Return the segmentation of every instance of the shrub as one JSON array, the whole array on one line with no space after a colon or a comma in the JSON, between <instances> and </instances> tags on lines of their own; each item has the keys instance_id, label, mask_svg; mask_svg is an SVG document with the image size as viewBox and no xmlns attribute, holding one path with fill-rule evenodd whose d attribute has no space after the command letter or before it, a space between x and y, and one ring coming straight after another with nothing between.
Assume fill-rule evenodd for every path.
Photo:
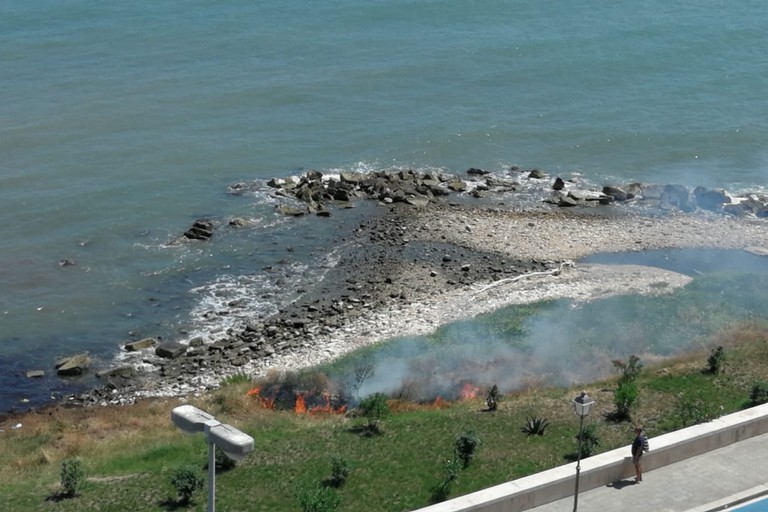
<instances>
[{"instance_id":1,"label":"shrub","mask_svg":"<svg viewBox=\"0 0 768 512\"><path fill-rule=\"evenodd\" d=\"M462 467L461 461L457 458L445 460L443 467L444 478L434 487L432 494L432 502L441 502L446 500L450 495L454 483L458 480Z\"/></svg>"},{"instance_id":2,"label":"shrub","mask_svg":"<svg viewBox=\"0 0 768 512\"><path fill-rule=\"evenodd\" d=\"M76 496L78 491L81 487L84 480L84 472L79 459L67 459L62 462L60 476L60 480L63 496L72 497Z\"/></svg>"},{"instance_id":3,"label":"shrub","mask_svg":"<svg viewBox=\"0 0 768 512\"><path fill-rule=\"evenodd\" d=\"M236 386L242 384L253 384L253 379L249 376L244 373L235 373L224 378L221 382L221 387L232 386Z\"/></svg>"},{"instance_id":4,"label":"shrub","mask_svg":"<svg viewBox=\"0 0 768 512\"><path fill-rule=\"evenodd\" d=\"M237 463L236 461L228 456L217 446L215 448L215 471L228 471L236 467Z\"/></svg>"},{"instance_id":5,"label":"shrub","mask_svg":"<svg viewBox=\"0 0 768 512\"><path fill-rule=\"evenodd\" d=\"M753 385L750 394L750 400L752 405L759 405L768 402L768 383L764 382L758 382Z\"/></svg>"},{"instance_id":6,"label":"shrub","mask_svg":"<svg viewBox=\"0 0 768 512\"><path fill-rule=\"evenodd\" d=\"M547 428L550 424L546 418L533 417L529 416L526 421L526 423L521 429L522 432L529 436L536 435L544 435Z\"/></svg>"},{"instance_id":7,"label":"shrub","mask_svg":"<svg viewBox=\"0 0 768 512\"><path fill-rule=\"evenodd\" d=\"M204 483L204 479L201 475L197 467L192 465L185 465L176 469L172 475L171 479L171 483L176 490L181 504L186 504L190 502L194 493L202 488Z\"/></svg>"},{"instance_id":8,"label":"shrub","mask_svg":"<svg viewBox=\"0 0 768 512\"><path fill-rule=\"evenodd\" d=\"M596 448L601 444L594 424L590 424L582 429L582 431L575 436L577 440L581 442L580 447L580 454L581 458L585 458L594 454Z\"/></svg>"},{"instance_id":9,"label":"shrub","mask_svg":"<svg viewBox=\"0 0 768 512\"><path fill-rule=\"evenodd\" d=\"M372 432L379 432L379 422L391 414L391 410L388 403L386 395L378 392L368 396L360 402L359 407L363 414L368 420L368 429Z\"/></svg>"},{"instance_id":10,"label":"shrub","mask_svg":"<svg viewBox=\"0 0 768 512\"><path fill-rule=\"evenodd\" d=\"M717 374L721 373L724 369L726 361L726 356L724 350L722 346L718 346L710 352L710 354L707 360L707 371L713 374Z\"/></svg>"},{"instance_id":11,"label":"shrub","mask_svg":"<svg viewBox=\"0 0 768 512\"><path fill-rule=\"evenodd\" d=\"M684 427L711 421L719 416L717 406L710 402L702 399L686 396L681 396L678 401L678 407L677 414L681 424Z\"/></svg>"},{"instance_id":12,"label":"shrub","mask_svg":"<svg viewBox=\"0 0 768 512\"><path fill-rule=\"evenodd\" d=\"M349 465L345 458L339 455L335 455L331 457L331 476L329 480L330 484L335 487L339 487L343 485L348 477L349 473Z\"/></svg>"},{"instance_id":13,"label":"shrub","mask_svg":"<svg viewBox=\"0 0 768 512\"><path fill-rule=\"evenodd\" d=\"M618 359L612 361L614 368L621 373L619 382L634 382L641 372L643 366L639 357L635 355L630 355L627 362Z\"/></svg>"},{"instance_id":14,"label":"shrub","mask_svg":"<svg viewBox=\"0 0 768 512\"><path fill-rule=\"evenodd\" d=\"M498 387L495 383L490 389L486 398L486 403L489 411L496 411L498 407L498 404L501 399L501 395L499 391Z\"/></svg>"},{"instance_id":15,"label":"shrub","mask_svg":"<svg viewBox=\"0 0 768 512\"><path fill-rule=\"evenodd\" d=\"M311 488L303 490L297 497L303 512L332 512L338 509L341 503L341 499L337 493L332 488L320 486L316 486Z\"/></svg>"},{"instance_id":16,"label":"shrub","mask_svg":"<svg viewBox=\"0 0 768 512\"><path fill-rule=\"evenodd\" d=\"M636 383L633 381L620 381L619 384L614 394L614 401L616 408L615 418L619 420L627 420L631 418L631 414L638 401L638 389Z\"/></svg>"},{"instance_id":17,"label":"shrub","mask_svg":"<svg viewBox=\"0 0 768 512\"><path fill-rule=\"evenodd\" d=\"M457 435L454 444L454 452L457 459L461 460L464 468L468 467L474 455L475 450L481 443L480 439L472 431L468 431L463 434Z\"/></svg>"}]
</instances>

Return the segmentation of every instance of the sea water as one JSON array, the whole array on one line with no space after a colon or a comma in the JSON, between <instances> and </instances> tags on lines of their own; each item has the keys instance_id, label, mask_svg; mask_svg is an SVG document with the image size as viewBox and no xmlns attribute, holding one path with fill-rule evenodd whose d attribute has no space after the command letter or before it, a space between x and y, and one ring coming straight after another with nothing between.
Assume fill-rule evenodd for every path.
<instances>
[{"instance_id":1,"label":"sea water","mask_svg":"<svg viewBox=\"0 0 768 512\"><path fill-rule=\"evenodd\" d=\"M177 2L0 1L0 335L0 410L38 404L88 381L61 381L50 370L56 357L86 351L105 365L119 355L122 342L144 335L183 340L193 336L215 337L244 317L270 314L333 264L332 242L364 215L364 209L326 219L280 217L274 210L275 198L263 193L233 195L226 192L233 183L293 175L312 168L326 173L397 168L437 169L460 173L473 166L502 174L512 165L541 168L553 176L578 176L595 185L636 181L724 187L733 191L762 189L768 169L768 4L760 0L605 1L593 0L526 2L455 0L282 2ZM240 216L250 222L243 230L220 229L209 244L171 244L196 219L204 216L221 222ZM216 318L216 310L229 303L241 304L242 317ZM45 368L44 379L26 379L25 371Z\"/></svg>"}]
</instances>

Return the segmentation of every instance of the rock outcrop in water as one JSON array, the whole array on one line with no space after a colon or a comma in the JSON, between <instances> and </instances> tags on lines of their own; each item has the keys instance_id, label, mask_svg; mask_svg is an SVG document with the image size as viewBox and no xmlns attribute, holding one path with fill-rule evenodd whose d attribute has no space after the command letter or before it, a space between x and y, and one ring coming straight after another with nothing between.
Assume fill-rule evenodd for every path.
<instances>
[{"instance_id":1,"label":"rock outcrop in water","mask_svg":"<svg viewBox=\"0 0 768 512\"><path fill-rule=\"evenodd\" d=\"M393 337L391 311L410 311L412 326L440 324L442 315L432 318L432 308L446 297L462 296L475 284L509 281L526 274L554 275L564 261L593 253L666 247L738 247L761 244L765 228L755 217L766 217L767 200L757 193L738 199L720 190L636 184L606 186L599 190L582 189L577 182L550 179L542 172L511 170L512 178L497 177L474 168L465 179L445 173L421 173L413 171L381 172L366 175L346 172L333 179L315 171L297 179L271 180L267 188L302 213L328 212L330 208L344 208L357 199L372 199L380 204L379 214L361 221L340 255L339 261L317 285L270 317L249 321L211 343L193 339L188 345L163 344L167 349L136 345L145 369L134 375L111 380L102 388L68 398L68 404L125 403L144 395L177 395L215 385L219 379L248 367L265 369L305 354L303 362L327 360L356 344L355 338ZM574 205L576 209L546 208L520 211L514 201L519 188L531 189L531 182L541 190L542 200L559 206ZM230 193L244 193L263 184L230 186Z\"/></svg>"}]
</instances>

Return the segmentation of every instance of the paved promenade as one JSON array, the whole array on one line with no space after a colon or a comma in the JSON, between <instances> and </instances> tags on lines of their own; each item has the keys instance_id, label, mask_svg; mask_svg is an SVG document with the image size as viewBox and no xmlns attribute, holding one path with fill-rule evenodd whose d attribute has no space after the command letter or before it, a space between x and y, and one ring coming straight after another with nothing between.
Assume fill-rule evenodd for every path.
<instances>
[{"instance_id":1,"label":"paved promenade","mask_svg":"<svg viewBox=\"0 0 768 512\"><path fill-rule=\"evenodd\" d=\"M642 484L634 484L632 479L627 480L579 493L578 512L708 512L720 510L734 510L729 505L763 493L768 497L768 433L645 473ZM573 511L573 496L531 509L534 512L560 512ZM768 501L764 507L756 510L768 510ZM653 450L653 438L649 441Z\"/></svg>"}]
</instances>

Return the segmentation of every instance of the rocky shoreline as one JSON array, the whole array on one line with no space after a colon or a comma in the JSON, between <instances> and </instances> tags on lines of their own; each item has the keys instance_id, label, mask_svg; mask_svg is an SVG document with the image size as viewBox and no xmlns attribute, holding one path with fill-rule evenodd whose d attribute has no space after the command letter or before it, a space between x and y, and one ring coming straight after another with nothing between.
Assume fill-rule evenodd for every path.
<instances>
[{"instance_id":1,"label":"rocky shoreline","mask_svg":"<svg viewBox=\"0 0 768 512\"><path fill-rule=\"evenodd\" d=\"M352 350L395 336L429 333L440 325L513 304L568 297L579 302L624 293L666 293L691 281L689 277L651 267L587 265L572 262L593 253L693 247L740 248L765 246L768 221L762 218L763 199L754 195L736 202L722 191L699 191L698 195L678 186L645 186L605 187L600 191L581 191L575 183L534 176L534 171L512 171L539 182L544 201L509 201L518 181L491 177L476 168L468 171L469 180L400 171L378 176L342 176L337 180L314 172L292 181L274 180L266 185L287 202L279 207L283 214L343 215L348 201L377 200L377 214L362 222L340 252L339 261L322 282L271 317L244 325L211 344L194 339L189 346L148 339L134 346L132 364L100 373L104 386L65 398L62 404L83 406L133 403L137 398L187 395L215 388L224 377L238 373L259 377L271 370L295 370L328 361ZM192 231L197 244L213 235L214 222ZM238 183L230 191L240 193L255 185ZM633 207L616 206L616 202L636 201Z\"/></svg>"}]
</instances>

